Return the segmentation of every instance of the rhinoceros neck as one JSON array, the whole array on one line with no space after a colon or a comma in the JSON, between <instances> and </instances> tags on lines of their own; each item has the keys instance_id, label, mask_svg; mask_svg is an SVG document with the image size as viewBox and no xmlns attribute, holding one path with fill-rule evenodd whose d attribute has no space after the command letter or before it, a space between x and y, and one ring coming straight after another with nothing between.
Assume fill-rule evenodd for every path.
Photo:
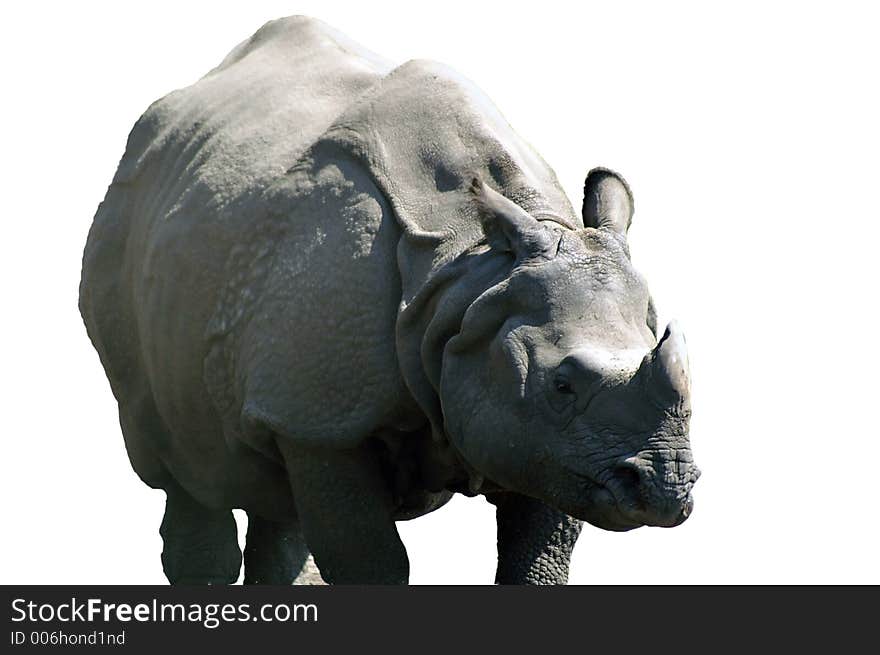
<instances>
[{"instance_id":1,"label":"rhinoceros neck","mask_svg":"<svg viewBox=\"0 0 880 655\"><path fill-rule=\"evenodd\" d=\"M440 397L440 387L444 350L449 340L459 334L464 316L470 306L483 294L508 276L510 267L510 259L476 247L436 270L410 302L402 302L398 316L396 331L398 357L401 373L416 402L430 421L433 446L425 465L438 467L437 476L447 476L446 483L468 480L472 491L476 491L475 472L459 457L446 432Z\"/></svg>"}]
</instances>

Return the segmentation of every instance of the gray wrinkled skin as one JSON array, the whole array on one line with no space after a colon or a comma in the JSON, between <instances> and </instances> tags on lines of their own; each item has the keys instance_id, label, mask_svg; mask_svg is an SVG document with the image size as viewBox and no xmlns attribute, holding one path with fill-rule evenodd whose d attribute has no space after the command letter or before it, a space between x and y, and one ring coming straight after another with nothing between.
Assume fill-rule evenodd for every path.
<instances>
[{"instance_id":1,"label":"gray wrinkled skin","mask_svg":"<svg viewBox=\"0 0 880 655\"><path fill-rule=\"evenodd\" d=\"M608 530L677 525L692 511L691 489L698 475L689 446L690 391L684 338L674 323L656 338L655 313L645 282L631 264L625 236L634 211L631 191L617 173L596 168L587 176L582 214L576 215L548 165L518 137L486 97L460 76L433 62L411 61L395 68L318 21L296 17L269 22L197 83L155 102L135 125L113 182L95 217L84 254L79 307L119 405L121 425L132 467L147 484L167 492L162 562L171 583L234 582L242 565L230 509L243 507L251 518L244 558L246 583L402 583L408 579L408 560L394 522L430 513L456 493L483 494L498 507L499 583L564 584L581 519Z\"/></svg>"}]
</instances>

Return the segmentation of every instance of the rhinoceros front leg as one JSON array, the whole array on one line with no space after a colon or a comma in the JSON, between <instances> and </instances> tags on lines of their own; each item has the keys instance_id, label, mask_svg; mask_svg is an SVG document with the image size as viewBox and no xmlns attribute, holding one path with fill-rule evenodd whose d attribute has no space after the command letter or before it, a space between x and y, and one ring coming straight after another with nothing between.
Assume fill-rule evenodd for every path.
<instances>
[{"instance_id":1,"label":"rhinoceros front leg","mask_svg":"<svg viewBox=\"0 0 880 655\"><path fill-rule=\"evenodd\" d=\"M404 584L408 583L409 567L407 553L396 529L392 496L375 455L368 446L343 451L312 448L305 449L278 442L288 469L295 504L305 538L322 578L330 584Z\"/></svg>"},{"instance_id":2,"label":"rhinoceros front leg","mask_svg":"<svg viewBox=\"0 0 880 655\"><path fill-rule=\"evenodd\" d=\"M557 585L567 584L571 554L582 527L582 522L552 508L537 500L514 493L498 493L486 498L496 506L498 553L498 564L495 584Z\"/></svg>"},{"instance_id":3,"label":"rhinoceros front leg","mask_svg":"<svg viewBox=\"0 0 880 655\"><path fill-rule=\"evenodd\" d=\"M172 479L166 486L166 507L160 531L163 540L162 563L166 576L171 584L201 585L206 584L233 584L240 575L242 556L238 545L236 523L231 510L216 510L202 505Z\"/></svg>"},{"instance_id":4,"label":"rhinoceros front leg","mask_svg":"<svg viewBox=\"0 0 880 655\"><path fill-rule=\"evenodd\" d=\"M319 585L324 583L306 544L298 518L285 522L270 521L249 513L248 518L248 527L244 557L244 584L266 584L287 585L292 584Z\"/></svg>"}]
</instances>

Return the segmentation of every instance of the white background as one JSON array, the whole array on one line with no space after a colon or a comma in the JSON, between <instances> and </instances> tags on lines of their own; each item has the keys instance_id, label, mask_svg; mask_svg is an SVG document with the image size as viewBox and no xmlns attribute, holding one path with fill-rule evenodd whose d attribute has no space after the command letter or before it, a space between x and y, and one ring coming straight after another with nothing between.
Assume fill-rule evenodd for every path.
<instances>
[{"instance_id":1,"label":"white background","mask_svg":"<svg viewBox=\"0 0 880 655\"><path fill-rule=\"evenodd\" d=\"M514 126L553 165L576 207L585 171L600 164L622 171L634 189L637 210L630 236L634 260L650 282L663 322L676 316L687 332L694 385L693 450L704 475L695 489L696 511L687 524L672 530L646 528L620 535L586 527L575 553L571 578L574 583L879 583L880 435L878 429L878 129L878 18L867 3L728 3L724 10L699 2L334 2L186 3L31 3L28 10L3 9L2 68L2 322L2 406L0 583L163 583L158 532L165 495L142 485L128 465L108 384L76 308L81 252L91 220L122 154L128 131L149 102L200 77L268 19L300 12L319 17L392 61L427 57L445 62L482 86ZM415 583L490 583L494 572L494 513L483 499L458 499L436 513L401 525Z\"/></svg>"}]
</instances>

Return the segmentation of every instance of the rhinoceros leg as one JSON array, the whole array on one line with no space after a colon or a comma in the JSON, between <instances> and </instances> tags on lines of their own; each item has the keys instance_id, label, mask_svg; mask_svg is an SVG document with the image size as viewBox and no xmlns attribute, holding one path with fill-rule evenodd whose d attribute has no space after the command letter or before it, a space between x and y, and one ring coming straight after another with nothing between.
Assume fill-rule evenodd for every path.
<instances>
[{"instance_id":1,"label":"rhinoceros leg","mask_svg":"<svg viewBox=\"0 0 880 655\"><path fill-rule=\"evenodd\" d=\"M408 582L409 564L405 548L396 529L392 494L382 473L376 453L368 446L343 451L313 448L302 449L279 443L288 468L294 500L306 541L324 580L331 584L404 584Z\"/></svg>"},{"instance_id":2,"label":"rhinoceros leg","mask_svg":"<svg viewBox=\"0 0 880 655\"><path fill-rule=\"evenodd\" d=\"M513 493L501 493L486 497L496 506L498 550L497 584L557 585L567 584L571 554L582 527L581 522L534 499Z\"/></svg>"},{"instance_id":3,"label":"rhinoceros leg","mask_svg":"<svg viewBox=\"0 0 880 655\"><path fill-rule=\"evenodd\" d=\"M287 585L292 584L319 585L324 583L307 546L298 520L286 522L272 522L250 513L244 557L245 567L244 584L270 584Z\"/></svg>"},{"instance_id":4,"label":"rhinoceros leg","mask_svg":"<svg viewBox=\"0 0 880 655\"><path fill-rule=\"evenodd\" d=\"M171 584L232 584L237 580L241 567L241 552L238 545L236 524L231 510L215 510L201 505L176 483L172 481L166 485L166 508L160 531L163 541L162 563L166 576Z\"/></svg>"}]
</instances>

